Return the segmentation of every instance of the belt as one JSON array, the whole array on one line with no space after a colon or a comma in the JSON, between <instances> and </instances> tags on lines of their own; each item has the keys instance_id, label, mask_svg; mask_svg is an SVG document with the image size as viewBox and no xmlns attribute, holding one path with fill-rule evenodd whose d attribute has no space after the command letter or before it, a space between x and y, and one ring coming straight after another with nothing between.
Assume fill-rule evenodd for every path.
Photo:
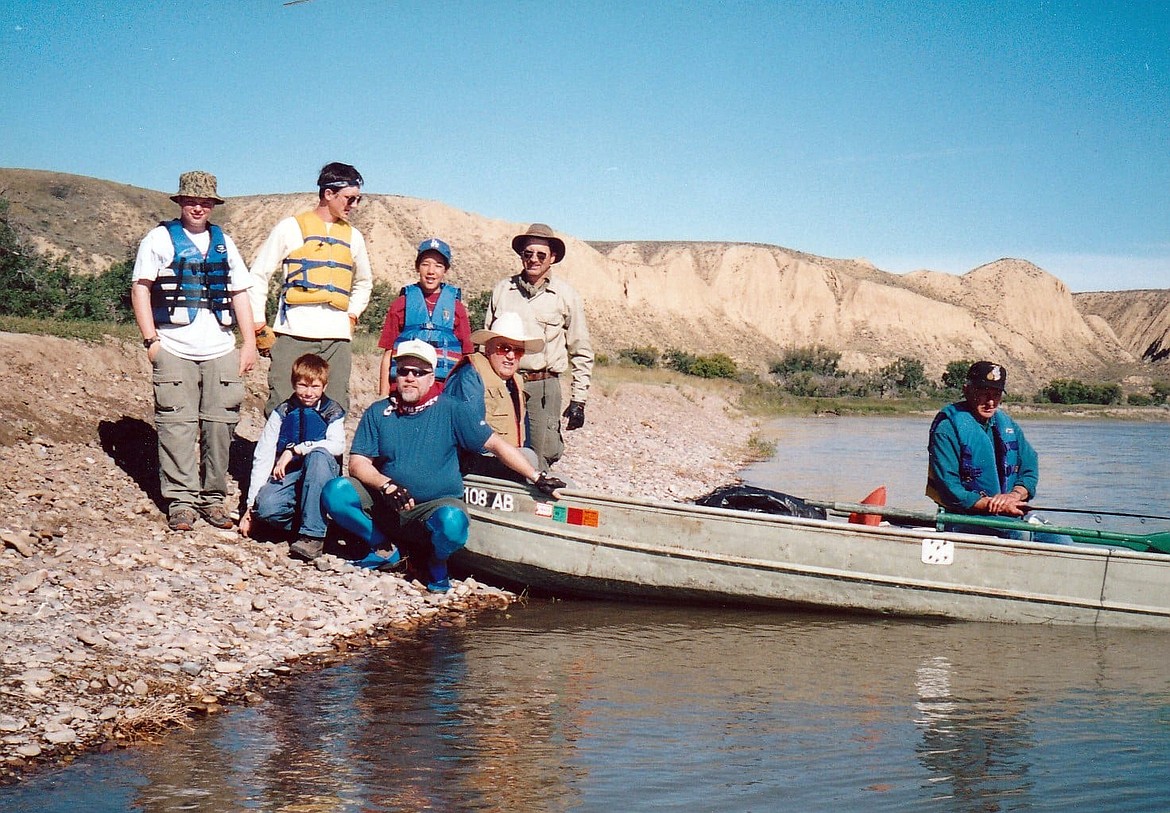
<instances>
[{"instance_id":1,"label":"belt","mask_svg":"<svg viewBox=\"0 0 1170 813\"><path fill-rule=\"evenodd\" d=\"M521 371L525 381L539 381L558 377L559 373L546 370L542 370L540 371Z\"/></svg>"}]
</instances>

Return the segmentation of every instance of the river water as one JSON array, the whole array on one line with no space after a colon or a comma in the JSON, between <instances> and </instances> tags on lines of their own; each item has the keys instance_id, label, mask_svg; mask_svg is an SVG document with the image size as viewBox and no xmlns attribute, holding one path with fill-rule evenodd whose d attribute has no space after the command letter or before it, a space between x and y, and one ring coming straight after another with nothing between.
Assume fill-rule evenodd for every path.
<instances>
[{"instance_id":1,"label":"river water","mask_svg":"<svg viewBox=\"0 0 1170 813\"><path fill-rule=\"evenodd\" d=\"M667 608L581 602L534 601L479 618L472 626L442 628L275 688L263 702L176 733L159 746L91 756L0 791L0 811L100 811L723 810L742 811L1170 811L1170 634L1145 632L898 620L701 608ZM749 482L804 496L852 501L885 484L891 506L924 508L925 419L795 419L776 422L777 458L744 472ZM1024 428L1042 454L1041 503L1057 507L1083 506L1164 514L1168 469L1166 425L1029 421ZM1167 527L1133 524L1146 532Z\"/></svg>"}]
</instances>

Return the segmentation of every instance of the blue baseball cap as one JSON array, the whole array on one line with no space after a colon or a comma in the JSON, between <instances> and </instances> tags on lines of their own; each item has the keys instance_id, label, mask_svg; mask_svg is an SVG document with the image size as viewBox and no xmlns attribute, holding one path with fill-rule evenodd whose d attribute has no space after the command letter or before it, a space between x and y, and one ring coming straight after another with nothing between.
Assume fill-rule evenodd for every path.
<instances>
[{"instance_id":1,"label":"blue baseball cap","mask_svg":"<svg viewBox=\"0 0 1170 813\"><path fill-rule=\"evenodd\" d=\"M452 256L451 250L448 244L439 238L431 237L419 244L417 251L416 261L416 266L424 253L428 251L434 251L440 254L445 260L445 264L450 267Z\"/></svg>"}]
</instances>

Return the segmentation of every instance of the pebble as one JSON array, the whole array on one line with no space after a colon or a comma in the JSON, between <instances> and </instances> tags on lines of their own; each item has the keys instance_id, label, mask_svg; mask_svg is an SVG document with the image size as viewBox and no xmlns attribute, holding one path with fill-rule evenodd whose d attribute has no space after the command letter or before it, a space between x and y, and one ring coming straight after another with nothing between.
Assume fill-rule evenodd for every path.
<instances>
[{"instance_id":1,"label":"pebble","mask_svg":"<svg viewBox=\"0 0 1170 813\"><path fill-rule=\"evenodd\" d=\"M151 443L151 398L127 398L127 385L149 391L149 374L134 343L89 346L67 342L68 351L95 377L95 395L86 399L46 398L37 440L0 444L0 709L0 781L17 761L50 762L105 741L111 722L150 719L152 704L170 696L212 711L241 696L252 677L289 673L290 666L313 656L346 650L346 642L378 628L408 631L427 624L455 622L481 607L505 608L516 596L476 580L456 581L450 594L429 594L421 583L358 569L331 555L307 565L289 558L287 545L253 542L199 523L191 533L169 533L163 515L139 483L156 481L157 473L141 468L142 443ZM659 499L700 494L734 479L742 449L754 427L720 399L697 389L626 384L590 397L590 423L571 434L567 452L555 471L587 489ZM364 406L373 401L378 357L362 357L354 361L350 437ZM236 433L253 441L262 429L266 370L257 370L248 379L249 398ZM229 506L239 499L238 483L229 478ZM98 439L99 420L108 433L105 447ZM647 414L660 416L650 427L641 423ZM0 333L0 359L6 358Z\"/></svg>"}]
</instances>

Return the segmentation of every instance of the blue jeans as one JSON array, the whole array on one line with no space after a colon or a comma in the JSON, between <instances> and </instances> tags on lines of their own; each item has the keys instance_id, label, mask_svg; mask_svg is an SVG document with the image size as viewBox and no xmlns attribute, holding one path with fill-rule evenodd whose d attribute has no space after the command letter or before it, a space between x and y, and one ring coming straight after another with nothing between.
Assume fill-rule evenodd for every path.
<instances>
[{"instance_id":1,"label":"blue jeans","mask_svg":"<svg viewBox=\"0 0 1170 813\"><path fill-rule=\"evenodd\" d=\"M323 449L314 449L305 457L300 467L287 473L282 481L269 480L260 490L255 500L254 513L258 518L278 527L291 530L298 514L298 503L300 507L300 523L298 531L300 535L321 539L326 536L326 521L322 507L321 494L324 485L339 474L339 466L335 458Z\"/></svg>"}]
</instances>

